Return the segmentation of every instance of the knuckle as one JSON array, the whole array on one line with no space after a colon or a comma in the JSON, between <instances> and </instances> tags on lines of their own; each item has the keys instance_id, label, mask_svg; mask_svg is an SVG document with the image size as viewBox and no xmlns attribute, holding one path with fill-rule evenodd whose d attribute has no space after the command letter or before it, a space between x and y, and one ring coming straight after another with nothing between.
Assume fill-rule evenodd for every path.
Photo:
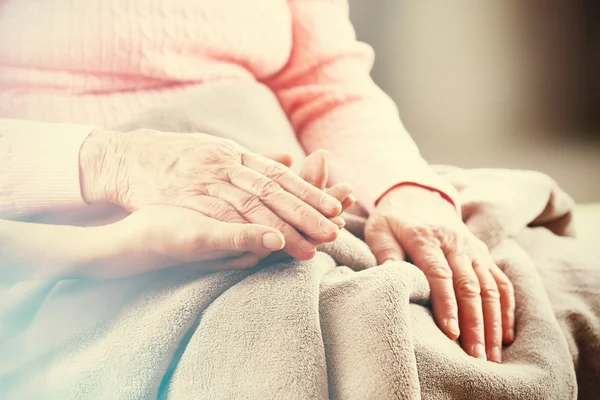
<instances>
[{"instance_id":1,"label":"knuckle","mask_svg":"<svg viewBox=\"0 0 600 400\"><path fill-rule=\"evenodd\" d=\"M423 236L421 237L433 236L434 232L434 228L430 225L429 224L417 223L410 223L405 225L404 229L411 234L415 236Z\"/></svg>"},{"instance_id":2,"label":"knuckle","mask_svg":"<svg viewBox=\"0 0 600 400\"><path fill-rule=\"evenodd\" d=\"M461 336L464 332L464 337L471 337L475 343L481 344L485 349L485 323L483 319L475 317L474 315L470 315L465 317L465 321L463 325L461 325Z\"/></svg>"},{"instance_id":3,"label":"knuckle","mask_svg":"<svg viewBox=\"0 0 600 400\"><path fill-rule=\"evenodd\" d=\"M488 301L492 301L494 302L499 301L500 297L499 292L497 286L493 285L484 285L481 289L481 294L482 298L487 300Z\"/></svg>"},{"instance_id":4,"label":"knuckle","mask_svg":"<svg viewBox=\"0 0 600 400\"><path fill-rule=\"evenodd\" d=\"M252 242L252 237L250 233L246 230L242 230L233 235L233 245L235 249L242 250L249 248Z\"/></svg>"},{"instance_id":5,"label":"knuckle","mask_svg":"<svg viewBox=\"0 0 600 400\"><path fill-rule=\"evenodd\" d=\"M280 232L285 236L291 232L293 232L292 229L286 222L279 218L275 218L272 222L271 220L267 225L268 226L279 231ZM286 244L288 239L286 236L286 242Z\"/></svg>"},{"instance_id":6,"label":"knuckle","mask_svg":"<svg viewBox=\"0 0 600 400\"><path fill-rule=\"evenodd\" d=\"M293 208L293 214L299 219L303 221L305 221L315 216L313 214L311 209L307 204L300 202L297 203L299 204L295 204Z\"/></svg>"},{"instance_id":7,"label":"knuckle","mask_svg":"<svg viewBox=\"0 0 600 400\"><path fill-rule=\"evenodd\" d=\"M202 157L204 162L210 164L216 164L220 163L225 160L225 153L222 147L217 144L211 144L205 144L202 148Z\"/></svg>"},{"instance_id":8,"label":"knuckle","mask_svg":"<svg viewBox=\"0 0 600 400\"><path fill-rule=\"evenodd\" d=\"M220 221L227 222L232 222L241 220L238 214L230 205L223 202L215 201L211 201L207 206L207 213L210 217Z\"/></svg>"},{"instance_id":9,"label":"knuckle","mask_svg":"<svg viewBox=\"0 0 600 400\"><path fill-rule=\"evenodd\" d=\"M499 282L497 282L497 286L499 291L511 297L514 295L514 289L512 284L507 278L506 280L502 280Z\"/></svg>"},{"instance_id":10,"label":"knuckle","mask_svg":"<svg viewBox=\"0 0 600 400\"><path fill-rule=\"evenodd\" d=\"M308 199L311 193L310 187L304 186L305 185L301 185L299 186L294 188L294 195L300 199Z\"/></svg>"},{"instance_id":11,"label":"knuckle","mask_svg":"<svg viewBox=\"0 0 600 400\"><path fill-rule=\"evenodd\" d=\"M472 277L462 277L455 280L455 289L458 295L462 297L471 298L479 297L481 293L481 289L478 281Z\"/></svg>"},{"instance_id":12,"label":"knuckle","mask_svg":"<svg viewBox=\"0 0 600 400\"><path fill-rule=\"evenodd\" d=\"M501 327L494 324L494 325L491 329L492 337L488 339L486 339L486 344L490 345L491 346L498 346L498 347L502 345L502 331Z\"/></svg>"},{"instance_id":13,"label":"knuckle","mask_svg":"<svg viewBox=\"0 0 600 400\"><path fill-rule=\"evenodd\" d=\"M278 193L281 189L280 185L274 181L269 179L260 179L253 183L253 190L256 195L261 198L269 198L273 196Z\"/></svg>"},{"instance_id":14,"label":"knuckle","mask_svg":"<svg viewBox=\"0 0 600 400\"><path fill-rule=\"evenodd\" d=\"M448 247L453 246L454 241L448 241L448 234L445 227L442 227L427 223L411 223L403 226L403 236L420 247L430 246L437 247L443 246Z\"/></svg>"},{"instance_id":15,"label":"knuckle","mask_svg":"<svg viewBox=\"0 0 600 400\"><path fill-rule=\"evenodd\" d=\"M376 254L380 256L384 256L391 255L396 252L396 249L389 245L384 244L377 248Z\"/></svg>"},{"instance_id":16,"label":"knuckle","mask_svg":"<svg viewBox=\"0 0 600 400\"><path fill-rule=\"evenodd\" d=\"M441 228L440 236L442 241L445 245L445 247L450 248L456 249L456 253L462 255L466 255L470 249L469 242L469 235L465 233L462 229L455 227L451 226L447 227L445 226Z\"/></svg>"},{"instance_id":17,"label":"knuckle","mask_svg":"<svg viewBox=\"0 0 600 400\"><path fill-rule=\"evenodd\" d=\"M443 280L448 280L452 279L453 274L450 268L440 264L436 263L430 265L427 271L427 277L431 278Z\"/></svg>"},{"instance_id":18,"label":"knuckle","mask_svg":"<svg viewBox=\"0 0 600 400\"><path fill-rule=\"evenodd\" d=\"M262 207L262 202L256 196L248 195L241 199L237 207L240 212L244 215L250 215L255 213L259 211Z\"/></svg>"},{"instance_id":19,"label":"knuckle","mask_svg":"<svg viewBox=\"0 0 600 400\"><path fill-rule=\"evenodd\" d=\"M271 178L274 179L279 179L285 176L288 170L286 167L281 164L277 163L272 163L267 166L265 170L265 174Z\"/></svg>"},{"instance_id":20,"label":"knuckle","mask_svg":"<svg viewBox=\"0 0 600 400\"><path fill-rule=\"evenodd\" d=\"M276 196L282 193L283 190L279 184L274 181L268 181L270 182L266 182L262 187L262 189L259 193L259 196L263 198L271 198Z\"/></svg>"},{"instance_id":21,"label":"knuckle","mask_svg":"<svg viewBox=\"0 0 600 400\"><path fill-rule=\"evenodd\" d=\"M485 321L486 329L486 344L489 346L500 346L502 343L502 324L501 320L494 319L493 321Z\"/></svg>"}]
</instances>

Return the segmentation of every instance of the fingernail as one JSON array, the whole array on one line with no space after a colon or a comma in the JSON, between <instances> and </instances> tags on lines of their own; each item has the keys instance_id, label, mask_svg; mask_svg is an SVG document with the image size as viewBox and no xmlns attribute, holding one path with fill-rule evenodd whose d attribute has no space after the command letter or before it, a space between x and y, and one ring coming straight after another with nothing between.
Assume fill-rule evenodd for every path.
<instances>
[{"instance_id":1,"label":"fingernail","mask_svg":"<svg viewBox=\"0 0 600 400\"><path fill-rule=\"evenodd\" d=\"M340 229L339 228L336 224L327 219L323 218L322 217L319 223L322 231L322 232L326 234L331 234L336 232Z\"/></svg>"},{"instance_id":2,"label":"fingernail","mask_svg":"<svg viewBox=\"0 0 600 400\"><path fill-rule=\"evenodd\" d=\"M487 359L484 346L481 344L474 344L472 348L472 356L476 357L476 358L485 360Z\"/></svg>"},{"instance_id":3,"label":"fingernail","mask_svg":"<svg viewBox=\"0 0 600 400\"><path fill-rule=\"evenodd\" d=\"M345 226L346 223L344 219L340 217L335 217L330 219L330 221L334 223L341 229Z\"/></svg>"},{"instance_id":4,"label":"fingernail","mask_svg":"<svg viewBox=\"0 0 600 400\"><path fill-rule=\"evenodd\" d=\"M501 350L499 346L494 346L491 351L490 358L493 361L499 363L501 363L502 358L502 354Z\"/></svg>"},{"instance_id":5,"label":"fingernail","mask_svg":"<svg viewBox=\"0 0 600 400\"><path fill-rule=\"evenodd\" d=\"M509 329L507 332L507 338L510 342L514 341L515 337L514 331L513 329Z\"/></svg>"},{"instance_id":6,"label":"fingernail","mask_svg":"<svg viewBox=\"0 0 600 400\"><path fill-rule=\"evenodd\" d=\"M321 198L321 203L322 207L325 211L326 212L334 212L334 211L339 213L341 210L341 204L335 199L327 195L326 195Z\"/></svg>"},{"instance_id":7,"label":"fingernail","mask_svg":"<svg viewBox=\"0 0 600 400\"><path fill-rule=\"evenodd\" d=\"M268 232L263 235L262 240L263 247L269 250L281 250L284 246L284 242L283 238L279 235L274 233Z\"/></svg>"},{"instance_id":8,"label":"fingernail","mask_svg":"<svg viewBox=\"0 0 600 400\"><path fill-rule=\"evenodd\" d=\"M450 333L456 337L460 336L460 331L457 319L453 318L449 318L446 322L446 327Z\"/></svg>"},{"instance_id":9,"label":"fingernail","mask_svg":"<svg viewBox=\"0 0 600 400\"><path fill-rule=\"evenodd\" d=\"M400 258L394 255L390 256L388 256L382 263L382 265L389 262L395 262L400 261Z\"/></svg>"}]
</instances>

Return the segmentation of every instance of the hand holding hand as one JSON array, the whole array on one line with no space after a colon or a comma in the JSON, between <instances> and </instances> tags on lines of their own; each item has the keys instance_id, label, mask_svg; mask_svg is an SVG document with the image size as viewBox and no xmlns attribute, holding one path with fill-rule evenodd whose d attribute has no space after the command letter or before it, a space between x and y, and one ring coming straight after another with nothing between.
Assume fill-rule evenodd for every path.
<instances>
[{"instance_id":1,"label":"hand holding hand","mask_svg":"<svg viewBox=\"0 0 600 400\"><path fill-rule=\"evenodd\" d=\"M173 206L149 206L137 211L120 221L102 228L104 239L111 238L114 256L111 261L103 260L102 265L89 264L83 272L85 276L96 278L119 278L184 264L189 264L201 271L209 271L247 268L256 265L262 257L283 248L285 242L282 234L275 229L255 224L222 222L189 209Z\"/></svg>"},{"instance_id":2,"label":"hand holding hand","mask_svg":"<svg viewBox=\"0 0 600 400\"><path fill-rule=\"evenodd\" d=\"M89 203L112 202L131 212L152 205L168 205L188 208L220 221L239 223L249 222L274 228L283 233L286 243L284 250L297 259L311 259L315 253L315 245L310 241L319 243L334 240L343 221L338 217L343 207L337 199L305 181L285 166L266 157L254 154L232 141L205 134L183 134L159 132L145 129L126 133L96 130L83 144L80 155L82 190L84 197Z\"/></svg>"},{"instance_id":3,"label":"hand holding hand","mask_svg":"<svg viewBox=\"0 0 600 400\"><path fill-rule=\"evenodd\" d=\"M100 242L110 241L108 253L113 254L110 261L101 256L97 258L102 260L102 266L92 263L82 272L85 276L99 278L119 278L183 264L187 264L202 271L251 268L263 258L283 248L285 243L283 235L275 229L256 224L223 222L189 209L173 206L149 206L137 211L120 221L105 227L90 228L101 231L95 238ZM308 156L300 176L323 190L327 177L326 152L318 151ZM355 200L350 194L350 186L346 184L338 184L327 191L342 204L344 209L351 206ZM265 156L286 166L291 165L291 158L286 154L274 154Z\"/></svg>"}]
</instances>

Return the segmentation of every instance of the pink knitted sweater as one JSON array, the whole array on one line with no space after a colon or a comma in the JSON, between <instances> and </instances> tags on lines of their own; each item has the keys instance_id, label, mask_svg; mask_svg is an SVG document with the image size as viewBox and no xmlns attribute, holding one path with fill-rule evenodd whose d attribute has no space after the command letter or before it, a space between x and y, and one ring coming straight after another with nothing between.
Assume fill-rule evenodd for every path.
<instances>
[{"instance_id":1,"label":"pink knitted sweater","mask_svg":"<svg viewBox=\"0 0 600 400\"><path fill-rule=\"evenodd\" d=\"M347 0L27 0L1 0L0 5L0 217L8 218L66 207L85 207L80 192L78 156L80 146L93 128L113 126L176 95L208 82L229 81L258 81L268 86L279 99L306 152L324 148L328 150L333 181L346 181L352 184L358 201L371 209L379 197L395 185L406 183L420 185L440 192L452 202L454 190L430 169L401 123L395 105L373 82L369 75L373 60L372 48L356 40L349 18Z\"/></svg>"}]
</instances>

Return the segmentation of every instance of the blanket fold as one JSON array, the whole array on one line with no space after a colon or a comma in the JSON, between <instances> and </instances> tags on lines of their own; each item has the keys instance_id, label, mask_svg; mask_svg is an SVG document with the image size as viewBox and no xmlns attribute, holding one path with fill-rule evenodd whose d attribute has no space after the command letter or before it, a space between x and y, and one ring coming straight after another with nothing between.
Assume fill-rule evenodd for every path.
<instances>
[{"instance_id":1,"label":"blanket fold","mask_svg":"<svg viewBox=\"0 0 600 400\"><path fill-rule=\"evenodd\" d=\"M439 165L435 170L458 189L466 225L489 246L494 259L514 283L516 300L516 341L503 350L503 365L471 358L436 326L429 307L429 287L423 273L413 265L402 261L379 266L361 237L365 219L349 213L347 226L336 242L323 245L314 260L266 263L250 270L204 274L177 268L116 281L20 282L16 284L0 284L0 398L5 399L465 399L595 399L600 391L600 266L598 256L575 240L571 220L572 201L549 177L535 172L488 169L467 170ZM259 84L237 85L213 85L197 95L136 118L120 129L147 128L186 132L216 130L258 152L286 151L303 156L275 98Z\"/></svg>"}]
</instances>

